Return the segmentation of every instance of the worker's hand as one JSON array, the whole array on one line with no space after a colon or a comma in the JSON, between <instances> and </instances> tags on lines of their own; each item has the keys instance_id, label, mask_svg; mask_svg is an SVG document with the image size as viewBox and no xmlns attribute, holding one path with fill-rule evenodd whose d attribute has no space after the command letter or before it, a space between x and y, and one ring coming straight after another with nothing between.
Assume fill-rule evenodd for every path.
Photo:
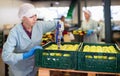
<instances>
[{"instance_id":1,"label":"worker's hand","mask_svg":"<svg viewBox=\"0 0 120 76\"><path fill-rule=\"evenodd\" d=\"M87 32L87 36L90 36L93 32L93 30L88 30Z\"/></svg>"},{"instance_id":2,"label":"worker's hand","mask_svg":"<svg viewBox=\"0 0 120 76\"><path fill-rule=\"evenodd\" d=\"M35 46L35 47L28 51L29 52L23 53L23 59L29 58L30 57L34 55L36 49L44 49L40 46Z\"/></svg>"}]
</instances>

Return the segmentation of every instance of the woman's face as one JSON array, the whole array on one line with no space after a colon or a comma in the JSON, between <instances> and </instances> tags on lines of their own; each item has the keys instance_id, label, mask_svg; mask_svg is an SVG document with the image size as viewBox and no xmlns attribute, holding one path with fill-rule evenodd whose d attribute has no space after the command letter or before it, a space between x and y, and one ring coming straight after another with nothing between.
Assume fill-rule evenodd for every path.
<instances>
[{"instance_id":1,"label":"woman's face","mask_svg":"<svg viewBox=\"0 0 120 76\"><path fill-rule=\"evenodd\" d=\"M88 20L89 20L90 16L91 15L85 12L84 13L85 19Z\"/></svg>"},{"instance_id":2,"label":"woman's face","mask_svg":"<svg viewBox=\"0 0 120 76\"><path fill-rule=\"evenodd\" d=\"M37 15L34 15L30 17L23 17L23 24L24 24L31 27L34 26L35 22L36 24L37 19Z\"/></svg>"}]
</instances>

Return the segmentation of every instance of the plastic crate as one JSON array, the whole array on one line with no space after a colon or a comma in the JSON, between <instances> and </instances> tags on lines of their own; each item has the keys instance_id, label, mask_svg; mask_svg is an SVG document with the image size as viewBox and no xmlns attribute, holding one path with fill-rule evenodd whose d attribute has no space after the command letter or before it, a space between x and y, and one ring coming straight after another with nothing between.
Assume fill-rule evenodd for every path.
<instances>
[{"instance_id":1,"label":"plastic crate","mask_svg":"<svg viewBox=\"0 0 120 76\"><path fill-rule=\"evenodd\" d=\"M68 50L67 51L61 50L44 50L46 49L41 50L37 50L35 54L35 65L38 67L50 68L65 69L76 69L77 67L76 63L77 65L77 52L79 48L78 46L78 49L76 51L72 51ZM67 42L63 42L62 45L67 44L72 44L70 45L79 44L80 47L80 43L75 42L73 43ZM56 44L53 42L51 42L42 47L45 48L51 45L52 44Z\"/></svg>"},{"instance_id":2,"label":"plastic crate","mask_svg":"<svg viewBox=\"0 0 120 76\"><path fill-rule=\"evenodd\" d=\"M93 52L83 52L83 48L85 45L89 45L92 46L90 45L99 46L109 46L113 45L115 49L119 52L119 47L118 49L117 45L111 44L102 44L88 43L83 43L82 45L81 43L81 48L78 53L78 64L76 65L78 65L77 69L80 70L89 71L104 72L111 72L115 73L120 72L120 64L119 66L120 62L120 53L107 53Z\"/></svg>"}]
</instances>

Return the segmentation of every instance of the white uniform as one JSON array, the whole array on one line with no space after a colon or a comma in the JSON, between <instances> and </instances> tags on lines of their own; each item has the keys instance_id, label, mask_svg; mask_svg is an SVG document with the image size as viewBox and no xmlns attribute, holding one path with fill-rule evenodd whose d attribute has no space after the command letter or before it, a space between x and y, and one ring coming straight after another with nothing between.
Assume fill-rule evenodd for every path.
<instances>
[{"instance_id":1,"label":"white uniform","mask_svg":"<svg viewBox=\"0 0 120 76\"><path fill-rule=\"evenodd\" d=\"M64 29L64 22L60 20L59 21L60 26L61 24L61 28L60 28L63 33Z\"/></svg>"},{"instance_id":2,"label":"white uniform","mask_svg":"<svg viewBox=\"0 0 120 76\"><path fill-rule=\"evenodd\" d=\"M59 30L60 36L63 40L63 36L64 26L64 22L60 20L59 19L59 23L61 26Z\"/></svg>"},{"instance_id":3,"label":"white uniform","mask_svg":"<svg viewBox=\"0 0 120 76\"><path fill-rule=\"evenodd\" d=\"M23 53L28 51L35 46L41 45L40 44L41 40L44 33L54 30L55 30L56 26L56 23L54 22L37 22L33 27L31 39L29 37L26 33L21 24L16 25L10 32L10 34L8 36L7 40L4 45L3 47L2 58L4 62L8 64L11 70L14 75L12 76L35 76L36 72L37 72L37 68L33 65L35 65L34 62L35 62L34 60L34 56L31 57L27 59L23 60Z\"/></svg>"},{"instance_id":4,"label":"white uniform","mask_svg":"<svg viewBox=\"0 0 120 76\"><path fill-rule=\"evenodd\" d=\"M85 35L83 41L83 42L96 43L97 41L97 36L98 28L97 30L98 25L97 22L91 19L87 22L85 21L82 22L81 29L85 31L89 30L93 30L93 33L89 36Z\"/></svg>"}]
</instances>

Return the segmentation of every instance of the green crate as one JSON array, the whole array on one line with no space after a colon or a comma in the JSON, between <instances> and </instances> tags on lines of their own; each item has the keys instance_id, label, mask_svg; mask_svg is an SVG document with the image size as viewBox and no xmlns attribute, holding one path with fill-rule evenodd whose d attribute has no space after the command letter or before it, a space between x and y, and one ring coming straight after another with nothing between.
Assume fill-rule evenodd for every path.
<instances>
[{"instance_id":1,"label":"green crate","mask_svg":"<svg viewBox=\"0 0 120 76\"><path fill-rule=\"evenodd\" d=\"M119 67L120 62L120 58L119 47L118 49L117 45L111 44L102 44L88 43L83 43L81 46L81 48L78 53L78 61L77 66L78 64L77 69L80 70L90 71L103 72L114 72L112 73L120 72L120 68L119 70L120 66ZM93 52L83 52L83 48L85 45L89 45L92 46L90 45L99 46L109 46L113 45L114 47L118 52L119 53L107 53Z\"/></svg>"},{"instance_id":2,"label":"green crate","mask_svg":"<svg viewBox=\"0 0 120 76\"><path fill-rule=\"evenodd\" d=\"M120 54L117 54L117 71L115 72L120 73Z\"/></svg>"},{"instance_id":3,"label":"green crate","mask_svg":"<svg viewBox=\"0 0 120 76\"><path fill-rule=\"evenodd\" d=\"M65 69L76 69L77 65L76 66L77 62L77 52L79 48L75 51L67 50L68 51L60 50L44 50L46 49L41 50L37 50L35 54L35 65L38 67L50 68ZM67 42L63 42L62 45L67 44L72 44L70 45L79 44L80 46L80 43L74 42L75 43ZM53 42L51 42L42 47L45 48L51 45L52 44L56 44Z\"/></svg>"},{"instance_id":4,"label":"green crate","mask_svg":"<svg viewBox=\"0 0 120 76\"><path fill-rule=\"evenodd\" d=\"M41 67L42 63L42 54L44 50L37 49L35 52L35 66L40 67Z\"/></svg>"}]
</instances>

